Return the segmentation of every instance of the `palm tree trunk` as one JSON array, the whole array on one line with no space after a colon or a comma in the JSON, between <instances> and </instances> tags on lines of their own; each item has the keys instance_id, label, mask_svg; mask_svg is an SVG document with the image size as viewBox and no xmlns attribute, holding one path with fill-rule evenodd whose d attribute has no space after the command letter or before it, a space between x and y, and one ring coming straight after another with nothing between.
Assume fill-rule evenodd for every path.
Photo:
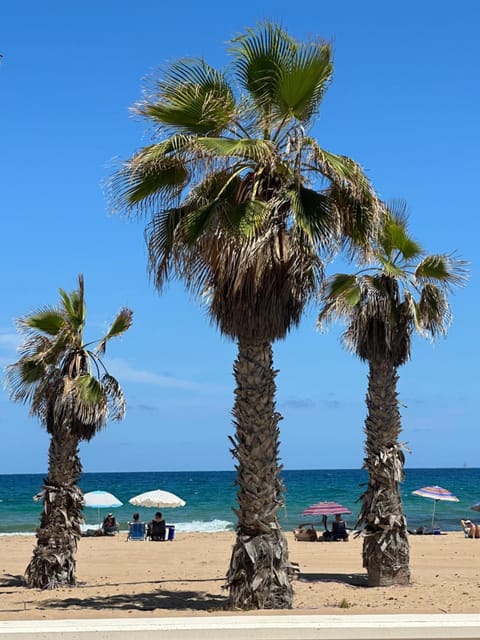
<instances>
[{"instance_id":1,"label":"palm tree trunk","mask_svg":"<svg viewBox=\"0 0 480 640\"><path fill-rule=\"evenodd\" d=\"M291 578L294 568L288 561L288 546L278 521L278 510L283 504L283 484L280 477L281 468L279 464L279 432L278 423L281 417L275 410L276 373L273 369L272 350L269 342L257 343L239 338L237 359L234 365L234 373L237 385L235 392L236 398L233 413L236 430L235 438L230 438L233 445L232 453L237 460L238 509L234 511L238 517L237 538L232 551L231 561L227 577L231 606L242 610L291 608L293 601Z\"/></svg>"},{"instance_id":2,"label":"palm tree trunk","mask_svg":"<svg viewBox=\"0 0 480 640\"><path fill-rule=\"evenodd\" d=\"M370 360L369 365L369 381L367 397L368 414L365 422L366 444L366 456L363 467L368 470L369 480L368 487L362 497L362 507L357 526L364 524L363 565L367 570L369 586L388 586L396 584L408 584L410 580L408 531L398 484L404 479L404 456L398 439L401 431L401 424L396 387L398 378L396 367L390 362Z\"/></svg>"},{"instance_id":3,"label":"palm tree trunk","mask_svg":"<svg viewBox=\"0 0 480 640\"><path fill-rule=\"evenodd\" d=\"M25 571L25 579L28 587L53 589L63 585L76 585L76 566L75 555L80 534L80 524L82 520L83 495L77 485L78 480L82 469L78 453L78 441L68 428L56 427L52 431L49 453L49 471L43 487L43 509L40 526L37 530L37 544L30 562Z\"/></svg>"}]
</instances>

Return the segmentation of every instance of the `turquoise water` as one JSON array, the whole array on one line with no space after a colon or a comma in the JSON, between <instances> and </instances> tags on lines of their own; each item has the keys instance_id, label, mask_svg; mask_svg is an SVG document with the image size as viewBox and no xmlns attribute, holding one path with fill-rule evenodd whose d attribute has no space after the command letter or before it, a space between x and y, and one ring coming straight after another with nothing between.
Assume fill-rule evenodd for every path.
<instances>
[{"instance_id":1,"label":"turquoise water","mask_svg":"<svg viewBox=\"0 0 480 640\"><path fill-rule=\"evenodd\" d=\"M168 523L175 523L177 531L218 531L235 529L235 517L232 511L236 501L235 474L232 470L212 472L106 473L87 473L82 476L80 484L83 491L104 490L112 493L125 504L114 512L123 529L135 509L128 503L128 499L140 493L158 488L173 492L186 500L186 507L162 510ZM406 469L406 480L402 485L402 500L410 529L431 523L433 500L410 495L412 491L424 486L436 484L448 489L458 497L461 502L437 502L435 522L444 530L459 530L459 519L467 517L474 519L475 513L468 508L480 500L480 469L461 468L457 469ZM283 527L288 531L306 519L301 516L302 511L311 504L323 500L335 500L347 506L354 513L346 519L353 527L359 508L358 500L368 476L361 470L290 470L283 473L286 507L280 511L280 519ZM42 504L33 502L32 497L41 489L43 475L0 475L0 534L33 533L39 521ZM91 525L97 522L97 510L86 508L84 513L86 522ZM156 509L138 509L142 519L151 519Z\"/></svg>"}]
</instances>

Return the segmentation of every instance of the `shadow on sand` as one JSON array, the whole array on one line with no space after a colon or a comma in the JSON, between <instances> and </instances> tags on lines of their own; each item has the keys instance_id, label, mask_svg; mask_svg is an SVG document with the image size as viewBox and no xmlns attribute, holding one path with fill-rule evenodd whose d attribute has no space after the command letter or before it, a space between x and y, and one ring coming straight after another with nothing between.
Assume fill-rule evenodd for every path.
<instances>
[{"instance_id":1,"label":"shadow on sand","mask_svg":"<svg viewBox=\"0 0 480 640\"><path fill-rule=\"evenodd\" d=\"M0 579L0 587L16 587L25 586L25 580L22 575L4 574Z\"/></svg>"},{"instance_id":2,"label":"shadow on sand","mask_svg":"<svg viewBox=\"0 0 480 640\"><path fill-rule=\"evenodd\" d=\"M356 574L328 573L298 573L298 580L304 582L335 582L357 587L368 587L368 577L366 573Z\"/></svg>"},{"instance_id":3,"label":"shadow on sand","mask_svg":"<svg viewBox=\"0 0 480 640\"><path fill-rule=\"evenodd\" d=\"M154 611L158 609L171 610L187 609L199 611L222 610L227 607L227 597L198 591L179 591L160 590L156 591L132 594L128 593L100 596L91 596L84 598L62 598L62 600L44 600L41 604L41 608L63 610L61 609L102 610L106 609L121 610ZM40 608L39 602L36 608Z\"/></svg>"}]
</instances>

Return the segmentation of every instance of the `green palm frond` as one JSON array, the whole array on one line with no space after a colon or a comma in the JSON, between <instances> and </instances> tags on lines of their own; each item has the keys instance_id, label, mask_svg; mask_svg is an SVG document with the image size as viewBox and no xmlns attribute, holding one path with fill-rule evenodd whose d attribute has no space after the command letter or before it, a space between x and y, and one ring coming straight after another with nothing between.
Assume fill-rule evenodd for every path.
<instances>
[{"instance_id":1,"label":"green palm frond","mask_svg":"<svg viewBox=\"0 0 480 640\"><path fill-rule=\"evenodd\" d=\"M346 304L352 307L360 301L362 292L361 280L358 280L355 275L347 274L337 274L329 281L327 296L332 299L340 297L344 300Z\"/></svg>"},{"instance_id":2,"label":"green palm frond","mask_svg":"<svg viewBox=\"0 0 480 640\"><path fill-rule=\"evenodd\" d=\"M396 252L400 253L404 260L411 260L417 258L423 254L423 250L421 246L412 239L408 234L405 225L393 219L387 219L383 225L379 240L379 243L385 253L390 259L394 258Z\"/></svg>"},{"instance_id":3,"label":"green palm frond","mask_svg":"<svg viewBox=\"0 0 480 640\"><path fill-rule=\"evenodd\" d=\"M468 261L461 260L457 258L452 254L432 254L424 257L415 270L415 277L421 281L432 282L441 282L447 288L454 286L460 287L465 286L468 274Z\"/></svg>"},{"instance_id":4,"label":"green palm frond","mask_svg":"<svg viewBox=\"0 0 480 640\"><path fill-rule=\"evenodd\" d=\"M305 137L305 146L310 148L308 161L313 163L313 164L321 174L325 176L332 182L336 184L345 182L349 183L353 191L359 195L372 197L373 193L370 185L359 165L347 156L338 155L321 148L315 140L310 137Z\"/></svg>"},{"instance_id":5,"label":"green palm frond","mask_svg":"<svg viewBox=\"0 0 480 640\"><path fill-rule=\"evenodd\" d=\"M166 71L162 80L157 85L157 94L153 96L145 103L137 105L136 112L172 129L184 133L198 135L219 135L230 123L234 117L235 111L235 101L232 90L223 74L200 59L183 59L171 65Z\"/></svg>"},{"instance_id":6,"label":"green palm frond","mask_svg":"<svg viewBox=\"0 0 480 640\"><path fill-rule=\"evenodd\" d=\"M30 401L39 380L41 380L45 373L45 368L43 364L32 358L27 358L12 365L6 366L6 372L5 385L10 391L10 396L13 401L26 403Z\"/></svg>"},{"instance_id":7,"label":"green palm frond","mask_svg":"<svg viewBox=\"0 0 480 640\"><path fill-rule=\"evenodd\" d=\"M126 308L122 308L113 322L111 326L108 331L107 335L108 339L118 336L122 334L131 327L132 323L133 313L130 309Z\"/></svg>"},{"instance_id":8,"label":"green palm frond","mask_svg":"<svg viewBox=\"0 0 480 640\"><path fill-rule=\"evenodd\" d=\"M317 321L317 328L322 331L337 318L342 320L351 318L352 310L361 300L363 291L362 280L351 274L335 274L325 281L321 289L321 294L322 306Z\"/></svg>"},{"instance_id":9,"label":"green palm frond","mask_svg":"<svg viewBox=\"0 0 480 640\"><path fill-rule=\"evenodd\" d=\"M248 29L232 41L231 48L234 59L235 70L241 86L248 91L256 106L263 114L262 126L268 129L285 123L294 118L299 122L306 123L318 112L318 108L332 75L332 67L330 46L323 42L298 43L283 29L277 25L264 22L253 29Z\"/></svg>"},{"instance_id":10,"label":"green palm frond","mask_svg":"<svg viewBox=\"0 0 480 640\"><path fill-rule=\"evenodd\" d=\"M88 374L77 377L72 385L73 390L76 386L78 391L81 404L77 412L79 420L87 422L89 421L88 415L89 416L93 408L103 404L105 401L105 395L103 387L99 380L95 376Z\"/></svg>"},{"instance_id":11,"label":"green palm frond","mask_svg":"<svg viewBox=\"0 0 480 640\"><path fill-rule=\"evenodd\" d=\"M278 102L278 88L282 72L297 49L297 45L287 32L278 26L270 23L264 23L253 29L249 29L231 41L230 51L233 55L235 71L240 84L252 97L258 108L263 112L269 114Z\"/></svg>"},{"instance_id":12,"label":"green palm frond","mask_svg":"<svg viewBox=\"0 0 480 640\"><path fill-rule=\"evenodd\" d=\"M271 162L275 152L275 148L271 142L265 140L248 138L242 139L235 139L208 137L197 137L197 144L201 147L219 156L236 157L252 160L261 163L266 163Z\"/></svg>"},{"instance_id":13,"label":"green palm frond","mask_svg":"<svg viewBox=\"0 0 480 640\"><path fill-rule=\"evenodd\" d=\"M306 123L317 113L322 99L331 79L333 71L330 46L324 43L312 43L305 45L300 45L288 62L288 66L283 66L278 83L278 106L280 115L285 116L289 115L295 117L299 122Z\"/></svg>"},{"instance_id":14,"label":"green palm frond","mask_svg":"<svg viewBox=\"0 0 480 640\"><path fill-rule=\"evenodd\" d=\"M102 355L105 354L106 346L107 342L112 338L120 336L131 327L133 320L133 312L127 308L122 308L114 320L107 333L99 342L93 353Z\"/></svg>"},{"instance_id":15,"label":"green palm frond","mask_svg":"<svg viewBox=\"0 0 480 640\"><path fill-rule=\"evenodd\" d=\"M180 223L194 210L193 205L187 205L182 207L174 208L162 211L155 215L146 227L145 232L145 237L148 249L149 259L149 270L153 274L155 281L155 285L160 291L168 279L172 265L172 260L175 250L175 240L177 236Z\"/></svg>"},{"instance_id":16,"label":"green palm frond","mask_svg":"<svg viewBox=\"0 0 480 640\"><path fill-rule=\"evenodd\" d=\"M206 230L211 220L219 211L223 205L222 201L214 200L214 201L189 213L183 219L179 230L187 245L193 246L198 239Z\"/></svg>"},{"instance_id":17,"label":"green palm frond","mask_svg":"<svg viewBox=\"0 0 480 640\"><path fill-rule=\"evenodd\" d=\"M289 199L291 208L297 225L306 233L312 243L324 250L332 250L339 240L340 228L340 223L337 208L332 206L331 198L324 194L302 186L298 189L293 189L289 190L286 195Z\"/></svg>"},{"instance_id":18,"label":"green palm frond","mask_svg":"<svg viewBox=\"0 0 480 640\"><path fill-rule=\"evenodd\" d=\"M151 206L178 198L190 179L190 175L186 164L180 156L163 156L159 158L153 158L151 153L144 154L143 149L129 161L125 163L122 169L114 176L111 185L116 194L115 199L116 207L130 210L136 206L141 210Z\"/></svg>"},{"instance_id":19,"label":"green palm frond","mask_svg":"<svg viewBox=\"0 0 480 640\"><path fill-rule=\"evenodd\" d=\"M37 314L22 318L19 319L17 323L20 327L37 330L51 336L57 336L64 327L65 325L65 319L59 310L52 308L38 312Z\"/></svg>"},{"instance_id":20,"label":"green palm frond","mask_svg":"<svg viewBox=\"0 0 480 640\"><path fill-rule=\"evenodd\" d=\"M378 254L376 258L382 269L384 273L388 275L388 276L402 278L404 275L404 270L402 266L398 266L393 262L387 258L382 255Z\"/></svg>"},{"instance_id":21,"label":"green palm frond","mask_svg":"<svg viewBox=\"0 0 480 640\"><path fill-rule=\"evenodd\" d=\"M74 290L70 293L70 301L72 310L69 314L67 320L68 324L71 324L75 331L81 332L84 326L86 318L86 307L84 297L84 279L82 273L78 277L78 289Z\"/></svg>"},{"instance_id":22,"label":"green palm frond","mask_svg":"<svg viewBox=\"0 0 480 640\"><path fill-rule=\"evenodd\" d=\"M264 229L266 222L271 211L271 203L252 199L240 203L225 209L222 221L224 228L232 230L232 229L245 239L251 239L258 235L261 229Z\"/></svg>"}]
</instances>

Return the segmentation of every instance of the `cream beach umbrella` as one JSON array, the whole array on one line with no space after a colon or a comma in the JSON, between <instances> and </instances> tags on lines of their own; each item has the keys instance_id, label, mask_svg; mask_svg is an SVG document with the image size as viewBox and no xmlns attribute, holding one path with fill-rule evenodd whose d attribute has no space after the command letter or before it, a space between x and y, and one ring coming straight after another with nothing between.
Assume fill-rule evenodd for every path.
<instances>
[{"instance_id":1,"label":"cream beach umbrella","mask_svg":"<svg viewBox=\"0 0 480 640\"><path fill-rule=\"evenodd\" d=\"M96 508L98 513L98 522L100 526L100 509L119 508L123 503L111 493L100 490L96 490L84 494L83 498L84 502L83 503L85 507Z\"/></svg>"},{"instance_id":2,"label":"cream beach umbrella","mask_svg":"<svg viewBox=\"0 0 480 640\"><path fill-rule=\"evenodd\" d=\"M455 496L448 490L438 486L434 485L435 486L429 486L413 491L411 494L432 499L434 500L433 506L432 521L432 526L433 528L436 504L439 500L444 501L457 502L460 500Z\"/></svg>"},{"instance_id":3,"label":"cream beach umbrella","mask_svg":"<svg viewBox=\"0 0 480 640\"><path fill-rule=\"evenodd\" d=\"M181 498L170 492L163 490L157 489L143 493L131 498L128 502L134 506L150 508L173 508L185 506L186 502Z\"/></svg>"}]
</instances>

